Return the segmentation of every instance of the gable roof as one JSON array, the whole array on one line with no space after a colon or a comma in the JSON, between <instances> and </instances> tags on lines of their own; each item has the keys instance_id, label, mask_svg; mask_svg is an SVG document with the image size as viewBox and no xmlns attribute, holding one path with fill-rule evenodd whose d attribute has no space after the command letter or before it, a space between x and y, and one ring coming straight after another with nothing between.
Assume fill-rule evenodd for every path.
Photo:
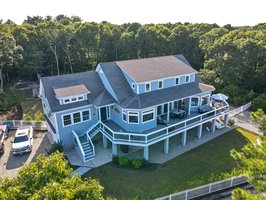
<instances>
[{"instance_id":1,"label":"gable roof","mask_svg":"<svg viewBox=\"0 0 266 200\"><path fill-rule=\"evenodd\" d=\"M193 73L197 73L197 71L191 67L183 55L171 55L169 56L155 57L151 58L137 59L121 61L117 61L116 64L136 82L138 83L161 79L164 78L176 76Z\"/></svg>"},{"instance_id":2,"label":"gable roof","mask_svg":"<svg viewBox=\"0 0 266 200\"><path fill-rule=\"evenodd\" d=\"M45 94L45 96L48 100L51 111L55 112L75 108L92 104L99 106L110 104L116 102L114 98L106 91L104 86L97 72L85 72L81 73L71 74L56 76L46 77L42 77L41 79ZM75 102L67 104L61 105L55 95L54 88L67 88L78 85L82 85L82 83L85 87L90 89L90 93L86 95L88 100Z\"/></svg>"},{"instance_id":3,"label":"gable roof","mask_svg":"<svg viewBox=\"0 0 266 200\"><path fill-rule=\"evenodd\" d=\"M54 88L54 91L57 98L62 98L72 96L84 94L88 94L90 92L84 84L80 84L78 85L59 88Z\"/></svg>"}]
</instances>

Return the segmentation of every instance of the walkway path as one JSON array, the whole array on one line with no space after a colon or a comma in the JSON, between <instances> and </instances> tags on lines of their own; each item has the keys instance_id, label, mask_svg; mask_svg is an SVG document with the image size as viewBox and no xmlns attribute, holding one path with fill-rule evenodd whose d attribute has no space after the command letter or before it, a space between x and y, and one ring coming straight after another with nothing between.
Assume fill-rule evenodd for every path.
<instances>
[{"instance_id":1,"label":"walkway path","mask_svg":"<svg viewBox=\"0 0 266 200\"><path fill-rule=\"evenodd\" d=\"M92 169L93 168L85 167L80 167L78 168L71 173L70 176L72 176L76 174L79 174L81 176L88 172L88 171Z\"/></svg>"},{"instance_id":2,"label":"walkway path","mask_svg":"<svg viewBox=\"0 0 266 200\"><path fill-rule=\"evenodd\" d=\"M231 118L235 120L235 125L236 125L243 128L255 133L262 135L262 131L261 133L256 125L250 122L250 111L247 111L243 112Z\"/></svg>"}]
</instances>

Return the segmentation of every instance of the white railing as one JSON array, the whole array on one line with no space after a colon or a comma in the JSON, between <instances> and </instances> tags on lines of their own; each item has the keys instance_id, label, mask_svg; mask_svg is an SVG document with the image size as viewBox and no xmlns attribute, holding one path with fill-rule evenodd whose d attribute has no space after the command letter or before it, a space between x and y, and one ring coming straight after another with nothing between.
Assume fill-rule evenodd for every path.
<instances>
[{"instance_id":1,"label":"white railing","mask_svg":"<svg viewBox=\"0 0 266 200\"><path fill-rule=\"evenodd\" d=\"M165 196L164 197L156 198L156 200L170 200L174 199L187 200L199 197L205 195L212 194L210 193L216 192L236 186L246 183L247 183L247 177L244 175L240 175L242 176L238 176L227 179L220 181L212 183L198 187L191 189L186 190L181 192L176 193Z\"/></svg>"},{"instance_id":2,"label":"white railing","mask_svg":"<svg viewBox=\"0 0 266 200\"><path fill-rule=\"evenodd\" d=\"M251 102L248 103L233 110L229 111L229 117L232 117L240 113L245 111L251 107Z\"/></svg>"},{"instance_id":3,"label":"white railing","mask_svg":"<svg viewBox=\"0 0 266 200\"><path fill-rule=\"evenodd\" d=\"M96 135L90 135L89 134L95 127L100 126L100 123L102 122L98 121L97 123L92 126L86 131L85 132L84 134L86 134L90 136L88 137L92 138ZM95 133L99 128L95 130L94 129Z\"/></svg>"},{"instance_id":4,"label":"white railing","mask_svg":"<svg viewBox=\"0 0 266 200\"><path fill-rule=\"evenodd\" d=\"M186 120L178 122L147 134L138 133L120 132L116 132L111 129L106 125L103 123L100 124L101 128L107 137L112 140L118 142L125 142L142 144L144 145L151 144L158 141L158 139L163 139L170 136L175 135L183 131L190 129L199 125L199 123L207 122L208 121L216 118L223 115L227 114L229 109L229 105L227 104L223 106L210 111L200 115L195 116Z\"/></svg>"},{"instance_id":5,"label":"white railing","mask_svg":"<svg viewBox=\"0 0 266 200\"><path fill-rule=\"evenodd\" d=\"M91 139L88 133L89 132L86 133L87 137L87 141L88 139L92 147L93 152L93 156L95 156L95 148ZM87 159L87 161L88 161L88 160Z\"/></svg>"},{"instance_id":6,"label":"white railing","mask_svg":"<svg viewBox=\"0 0 266 200\"><path fill-rule=\"evenodd\" d=\"M14 129L25 126L33 126L33 129L38 130L47 130L47 126L45 121L33 121L17 120L6 120L4 121L0 121L0 125L7 125L10 129Z\"/></svg>"},{"instance_id":7,"label":"white railing","mask_svg":"<svg viewBox=\"0 0 266 200\"><path fill-rule=\"evenodd\" d=\"M83 161L84 163L85 161L85 153L83 149L78 136L74 130L72 130L74 143L74 146L79 155ZM77 144L79 148L77 150L76 145Z\"/></svg>"}]
</instances>

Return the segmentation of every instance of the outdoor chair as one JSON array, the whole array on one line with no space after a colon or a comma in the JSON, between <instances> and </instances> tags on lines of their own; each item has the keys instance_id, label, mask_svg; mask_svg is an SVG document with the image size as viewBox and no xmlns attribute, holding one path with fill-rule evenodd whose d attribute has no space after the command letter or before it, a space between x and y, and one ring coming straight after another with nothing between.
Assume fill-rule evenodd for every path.
<instances>
[{"instance_id":1,"label":"outdoor chair","mask_svg":"<svg viewBox=\"0 0 266 200\"><path fill-rule=\"evenodd\" d=\"M157 121L158 124L162 124L165 125L169 122L166 120L162 119L162 117L160 116L158 116Z\"/></svg>"}]
</instances>

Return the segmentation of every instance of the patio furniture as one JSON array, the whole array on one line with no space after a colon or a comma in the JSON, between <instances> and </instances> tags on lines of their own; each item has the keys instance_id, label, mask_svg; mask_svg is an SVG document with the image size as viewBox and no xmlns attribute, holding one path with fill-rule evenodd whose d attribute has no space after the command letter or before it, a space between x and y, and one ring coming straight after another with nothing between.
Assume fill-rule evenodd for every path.
<instances>
[{"instance_id":1,"label":"patio furniture","mask_svg":"<svg viewBox=\"0 0 266 200\"><path fill-rule=\"evenodd\" d=\"M167 120L161 119L163 118L159 115L157 118L157 123L160 124L166 125L168 122Z\"/></svg>"},{"instance_id":2,"label":"patio furniture","mask_svg":"<svg viewBox=\"0 0 266 200\"><path fill-rule=\"evenodd\" d=\"M198 107L198 112L200 113L204 113L212 110L213 108L208 104L203 105Z\"/></svg>"},{"instance_id":3,"label":"patio furniture","mask_svg":"<svg viewBox=\"0 0 266 200\"><path fill-rule=\"evenodd\" d=\"M182 118L186 117L186 111L181 109L174 109L173 111L172 109L171 116L174 117L178 118Z\"/></svg>"}]
</instances>

